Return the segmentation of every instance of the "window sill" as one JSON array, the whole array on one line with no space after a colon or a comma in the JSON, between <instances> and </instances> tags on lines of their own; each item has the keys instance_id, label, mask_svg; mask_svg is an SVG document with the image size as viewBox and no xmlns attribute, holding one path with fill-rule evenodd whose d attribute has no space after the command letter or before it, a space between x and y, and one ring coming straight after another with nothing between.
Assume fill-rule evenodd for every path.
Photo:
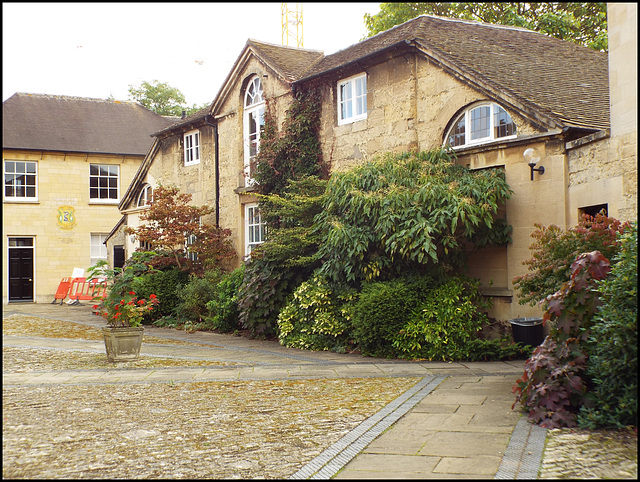
<instances>
[{"instance_id":1,"label":"window sill","mask_svg":"<svg viewBox=\"0 0 640 482\"><path fill-rule=\"evenodd\" d=\"M40 201L36 199L37 200L30 200L32 199L27 200L13 199L4 199L3 202L5 204L40 204Z\"/></svg>"},{"instance_id":2,"label":"window sill","mask_svg":"<svg viewBox=\"0 0 640 482\"><path fill-rule=\"evenodd\" d=\"M120 200L104 201L94 200L90 200L88 204L91 205L113 206L117 206L120 202Z\"/></svg>"},{"instance_id":3,"label":"window sill","mask_svg":"<svg viewBox=\"0 0 640 482\"><path fill-rule=\"evenodd\" d=\"M249 186L243 187L238 187L234 189L234 193L238 194L242 194L249 193L257 192L257 186L253 185Z\"/></svg>"}]
</instances>

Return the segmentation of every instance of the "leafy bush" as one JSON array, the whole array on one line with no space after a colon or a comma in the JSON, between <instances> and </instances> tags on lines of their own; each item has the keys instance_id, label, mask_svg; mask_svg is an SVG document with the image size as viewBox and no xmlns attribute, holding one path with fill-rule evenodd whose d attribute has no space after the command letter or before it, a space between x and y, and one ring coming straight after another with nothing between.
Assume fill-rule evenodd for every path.
<instances>
[{"instance_id":1,"label":"leafy bush","mask_svg":"<svg viewBox=\"0 0 640 482\"><path fill-rule=\"evenodd\" d=\"M598 214L594 217L585 214L577 226L566 231L554 225L546 227L540 224L535 224L536 229L531 235L534 240L529 249L534 253L531 259L522 262L528 266L530 273L514 278L514 286L519 296L519 303L534 305L539 302L543 302L546 298L561 289L563 283L569 280L571 273L571 265L579 254L598 250L609 260L619 251L619 246L616 236L628 229L629 223L622 223L614 218L610 218L602 214Z\"/></svg>"},{"instance_id":2,"label":"leafy bush","mask_svg":"<svg viewBox=\"0 0 640 482\"><path fill-rule=\"evenodd\" d=\"M238 299L239 291L244 279L244 265L229 273L224 275L217 285L213 297L206 305L209 314L205 318L204 327L222 332L231 332L239 328L239 317Z\"/></svg>"},{"instance_id":3,"label":"leafy bush","mask_svg":"<svg viewBox=\"0 0 640 482\"><path fill-rule=\"evenodd\" d=\"M188 282L177 294L179 302L176 308L176 316L181 319L185 320L201 322L208 314L207 303L211 300L215 298L218 284L223 276L223 272L219 269L207 270L202 277L191 274Z\"/></svg>"},{"instance_id":4,"label":"leafy bush","mask_svg":"<svg viewBox=\"0 0 640 482\"><path fill-rule=\"evenodd\" d=\"M479 282L461 275L457 275L449 278L431 290L419 308L407 321L393 342L394 348L406 358L419 358L449 360L468 359L470 351L468 346L477 336L483 325L489 322L485 311L490 308L490 303L479 294Z\"/></svg>"},{"instance_id":5,"label":"leafy bush","mask_svg":"<svg viewBox=\"0 0 640 482\"><path fill-rule=\"evenodd\" d=\"M584 375L587 358L585 347L593 323L593 319L599 305L598 281L606 277L610 269L609 261L598 251L581 254L571 266L571 279L563 284L561 289L547 298L548 309L544 312L544 319L551 322L549 335L541 345L535 349L530 359L526 360L524 373L513 388L516 398L514 405L519 402L529 413L529 418L547 428L563 426L576 427L576 415L583 403L586 390Z\"/></svg>"},{"instance_id":6,"label":"leafy bush","mask_svg":"<svg viewBox=\"0 0 640 482\"><path fill-rule=\"evenodd\" d=\"M389 281L373 282L364 283L361 291L354 306L352 323L354 340L363 354L369 356L394 357L400 354L392 344L415 310L435 284L435 280L429 276L413 278L397 278Z\"/></svg>"},{"instance_id":7,"label":"leafy bush","mask_svg":"<svg viewBox=\"0 0 640 482\"><path fill-rule=\"evenodd\" d=\"M183 289L189 280L189 273L176 268L170 268L162 271L155 271L136 278L132 284L133 290L137 293L140 298L148 298L152 294L156 294L160 302L156 308L150 314L145 317L143 323L148 324L161 317L174 315L177 308L180 302L179 294Z\"/></svg>"},{"instance_id":8,"label":"leafy bush","mask_svg":"<svg viewBox=\"0 0 640 482\"><path fill-rule=\"evenodd\" d=\"M351 345L350 338L350 312L345 306L355 295L352 291L336 294L324 278L315 276L308 281L303 282L294 292L291 300L283 309L278 316L279 338L282 345L298 348L314 350L331 350L343 352Z\"/></svg>"},{"instance_id":9,"label":"leafy bush","mask_svg":"<svg viewBox=\"0 0 640 482\"><path fill-rule=\"evenodd\" d=\"M602 304L594 319L594 324L587 342L586 350L589 355L586 373L591 378L591 386L587 398L589 402L581 408L577 421L581 426L590 428L603 427L623 427L629 425L637 426L637 385L638 374L637 349L637 221L623 235L619 235L620 251L608 277L599 283L599 288L602 294Z\"/></svg>"},{"instance_id":10,"label":"leafy bush","mask_svg":"<svg viewBox=\"0 0 640 482\"><path fill-rule=\"evenodd\" d=\"M323 260L322 273L334 281L358 284L363 281L398 277L417 266L445 266L462 267L465 263L469 245L479 246L490 242L503 244L509 241L509 230L504 221L496 219L498 211L511 194L503 172L499 169L490 169L473 172L455 162L455 155L451 150L437 149L429 152L392 154L347 171L333 174L327 187L321 211L316 218L316 230L320 233L321 241L318 255Z\"/></svg>"},{"instance_id":11,"label":"leafy bush","mask_svg":"<svg viewBox=\"0 0 640 482\"><path fill-rule=\"evenodd\" d=\"M281 195L261 196L261 213L264 208L265 219L269 219L268 239L253 251L250 260L246 263L244 281L238 299L240 325L250 330L252 334L266 336L276 334L277 328L277 316L291 294L302 282L309 278L319 264L315 257L318 247L317 236L311 233L314 216L320 209L320 201L327 182L310 176L299 180L289 182L288 189Z\"/></svg>"}]
</instances>

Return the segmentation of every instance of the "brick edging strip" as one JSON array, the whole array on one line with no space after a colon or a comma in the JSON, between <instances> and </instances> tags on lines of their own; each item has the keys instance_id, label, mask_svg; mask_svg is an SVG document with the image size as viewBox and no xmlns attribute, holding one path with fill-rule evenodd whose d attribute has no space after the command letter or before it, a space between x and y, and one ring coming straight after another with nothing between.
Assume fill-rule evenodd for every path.
<instances>
[{"instance_id":1,"label":"brick edging strip","mask_svg":"<svg viewBox=\"0 0 640 482\"><path fill-rule=\"evenodd\" d=\"M516 425L510 439L506 450L494 479L536 479L540 468L547 430L529 422L526 416L521 416Z\"/></svg>"}]
</instances>

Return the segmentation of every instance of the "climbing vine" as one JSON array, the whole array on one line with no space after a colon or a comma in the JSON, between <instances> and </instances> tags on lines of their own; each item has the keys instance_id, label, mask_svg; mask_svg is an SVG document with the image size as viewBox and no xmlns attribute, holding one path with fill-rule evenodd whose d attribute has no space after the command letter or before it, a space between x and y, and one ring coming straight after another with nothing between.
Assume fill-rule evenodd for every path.
<instances>
[{"instance_id":1,"label":"climbing vine","mask_svg":"<svg viewBox=\"0 0 640 482\"><path fill-rule=\"evenodd\" d=\"M272 103L267 99L264 122L264 129L261 136L260 151L256 158L255 180L259 194L281 194L286 187L289 180L296 180L306 176L328 177L323 167L321 148L318 133L320 125L320 97L316 90L304 90L296 93L290 107L286 113L281 132L278 132L277 121Z\"/></svg>"},{"instance_id":2,"label":"climbing vine","mask_svg":"<svg viewBox=\"0 0 640 482\"><path fill-rule=\"evenodd\" d=\"M298 91L285 115L281 131L279 133L273 105L267 100L260 149L254 170L261 215L267 224L267 240L253 251L251 259L246 265L244 281L239 294L240 324L256 335L270 335L276 332L276 319L287 298L311 273L317 264L314 258L318 242L311 233L314 216L319 212L321 199L326 187L327 172L323 165L321 147L318 134L320 123L320 97L315 90Z\"/></svg>"}]
</instances>

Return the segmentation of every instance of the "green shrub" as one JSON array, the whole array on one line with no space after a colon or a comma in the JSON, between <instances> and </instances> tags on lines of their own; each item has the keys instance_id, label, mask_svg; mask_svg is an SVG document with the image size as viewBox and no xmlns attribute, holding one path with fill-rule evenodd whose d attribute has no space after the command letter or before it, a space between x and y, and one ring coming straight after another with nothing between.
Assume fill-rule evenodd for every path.
<instances>
[{"instance_id":1,"label":"green shrub","mask_svg":"<svg viewBox=\"0 0 640 482\"><path fill-rule=\"evenodd\" d=\"M206 305L208 313L205 319L205 328L223 332L231 332L239 329L239 318L238 297L240 288L243 282L244 274L244 265L229 273L224 275L217 285L212 298Z\"/></svg>"},{"instance_id":2,"label":"green shrub","mask_svg":"<svg viewBox=\"0 0 640 482\"><path fill-rule=\"evenodd\" d=\"M155 271L136 278L132 284L133 290L142 298L148 298L150 294L156 294L161 303L146 317L143 323L148 324L157 319L164 316L173 316L180 302L179 294L183 289L189 280L189 273L176 268L171 268L161 271Z\"/></svg>"},{"instance_id":3,"label":"green shrub","mask_svg":"<svg viewBox=\"0 0 640 482\"><path fill-rule=\"evenodd\" d=\"M317 236L311 233L314 216L320 209L320 201L327 182L310 176L297 180L290 180L286 191L280 195L260 196L261 215L270 220L267 240L252 251L251 258L246 264L244 281L238 299L240 325L255 335L269 336L277 333L277 316L295 289L304 281L309 278L319 264L315 258L317 250Z\"/></svg>"},{"instance_id":4,"label":"green shrub","mask_svg":"<svg viewBox=\"0 0 640 482\"><path fill-rule=\"evenodd\" d=\"M188 282L177 294L179 302L176 308L176 316L185 321L201 322L208 314L207 303L216 297L217 286L223 276L223 272L219 269L207 270L202 277L191 274Z\"/></svg>"},{"instance_id":5,"label":"green shrub","mask_svg":"<svg viewBox=\"0 0 640 482\"><path fill-rule=\"evenodd\" d=\"M514 390L516 394L516 403L520 402L524 409L529 412L529 418L544 427L553 428L564 426L571 427L576 426L576 415L585 400L586 386L584 375L587 359L586 344L599 303L599 294L597 290L597 281L605 278L610 270L609 261L598 251L581 254L571 266L571 277L560 290L547 298L548 307L544 314L545 321L552 321L549 334L543 343L535 349L530 359L526 361L524 374L516 383Z\"/></svg>"},{"instance_id":6,"label":"green shrub","mask_svg":"<svg viewBox=\"0 0 640 482\"><path fill-rule=\"evenodd\" d=\"M389 281L373 282L364 283L361 291L354 306L352 323L354 340L363 354L368 356L395 357L401 353L392 345L400 331L411 317L413 312L424 299L435 283L432 277L424 277L416 278L398 278Z\"/></svg>"},{"instance_id":7,"label":"green shrub","mask_svg":"<svg viewBox=\"0 0 640 482\"><path fill-rule=\"evenodd\" d=\"M322 210L316 217L316 229L321 238L318 255L323 259L322 273L334 281L358 284L363 281L380 280L398 277L417 266L429 268L446 265L456 267L464 267L471 246L479 246L491 243L504 244L509 241L510 229L503 220L498 219L498 212L512 192L507 183L502 169L491 169L472 171L456 163L453 150L436 149L428 152L389 153L382 157L344 172L334 173L330 178L323 201Z\"/></svg>"},{"instance_id":8,"label":"green shrub","mask_svg":"<svg viewBox=\"0 0 640 482\"><path fill-rule=\"evenodd\" d=\"M281 344L295 348L315 350L329 350L344 352L351 346L350 337L350 311L345 305L355 296L352 291L336 294L324 278L314 275L310 280L303 282L294 292L291 300L283 309L278 316L279 338Z\"/></svg>"},{"instance_id":9,"label":"green shrub","mask_svg":"<svg viewBox=\"0 0 640 482\"><path fill-rule=\"evenodd\" d=\"M586 348L589 355L586 372L591 380L590 392L587 396L588 403L582 407L577 420L581 426L590 428L603 427L622 427L630 425L637 426L637 380L638 376L637 345L637 221L627 232L619 237L620 249L608 278L599 283L599 288L602 294L602 304L594 318L594 322Z\"/></svg>"},{"instance_id":10,"label":"green shrub","mask_svg":"<svg viewBox=\"0 0 640 482\"><path fill-rule=\"evenodd\" d=\"M602 214L598 214L594 217L585 214L577 226L568 230L564 230L554 225L545 227L540 224L535 224L536 229L531 235L534 240L529 249L533 252L532 258L523 262L531 272L514 278L514 287L518 293L520 304L529 304L533 306L560 290L563 284L568 281L571 275L571 265L580 254L598 250L608 259L612 259L619 250L619 245L616 236L628 229L629 223L622 223L614 218L610 218Z\"/></svg>"},{"instance_id":11,"label":"green shrub","mask_svg":"<svg viewBox=\"0 0 640 482\"><path fill-rule=\"evenodd\" d=\"M447 279L429 292L417 311L409 318L393 342L393 346L403 357L413 359L418 358L446 360L454 360L467 359L470 352L468 345L477 337L480 330L489 320L485 312L491 305L478 293L479 283L459 274Z\"/></svg>"}]
</instances>

